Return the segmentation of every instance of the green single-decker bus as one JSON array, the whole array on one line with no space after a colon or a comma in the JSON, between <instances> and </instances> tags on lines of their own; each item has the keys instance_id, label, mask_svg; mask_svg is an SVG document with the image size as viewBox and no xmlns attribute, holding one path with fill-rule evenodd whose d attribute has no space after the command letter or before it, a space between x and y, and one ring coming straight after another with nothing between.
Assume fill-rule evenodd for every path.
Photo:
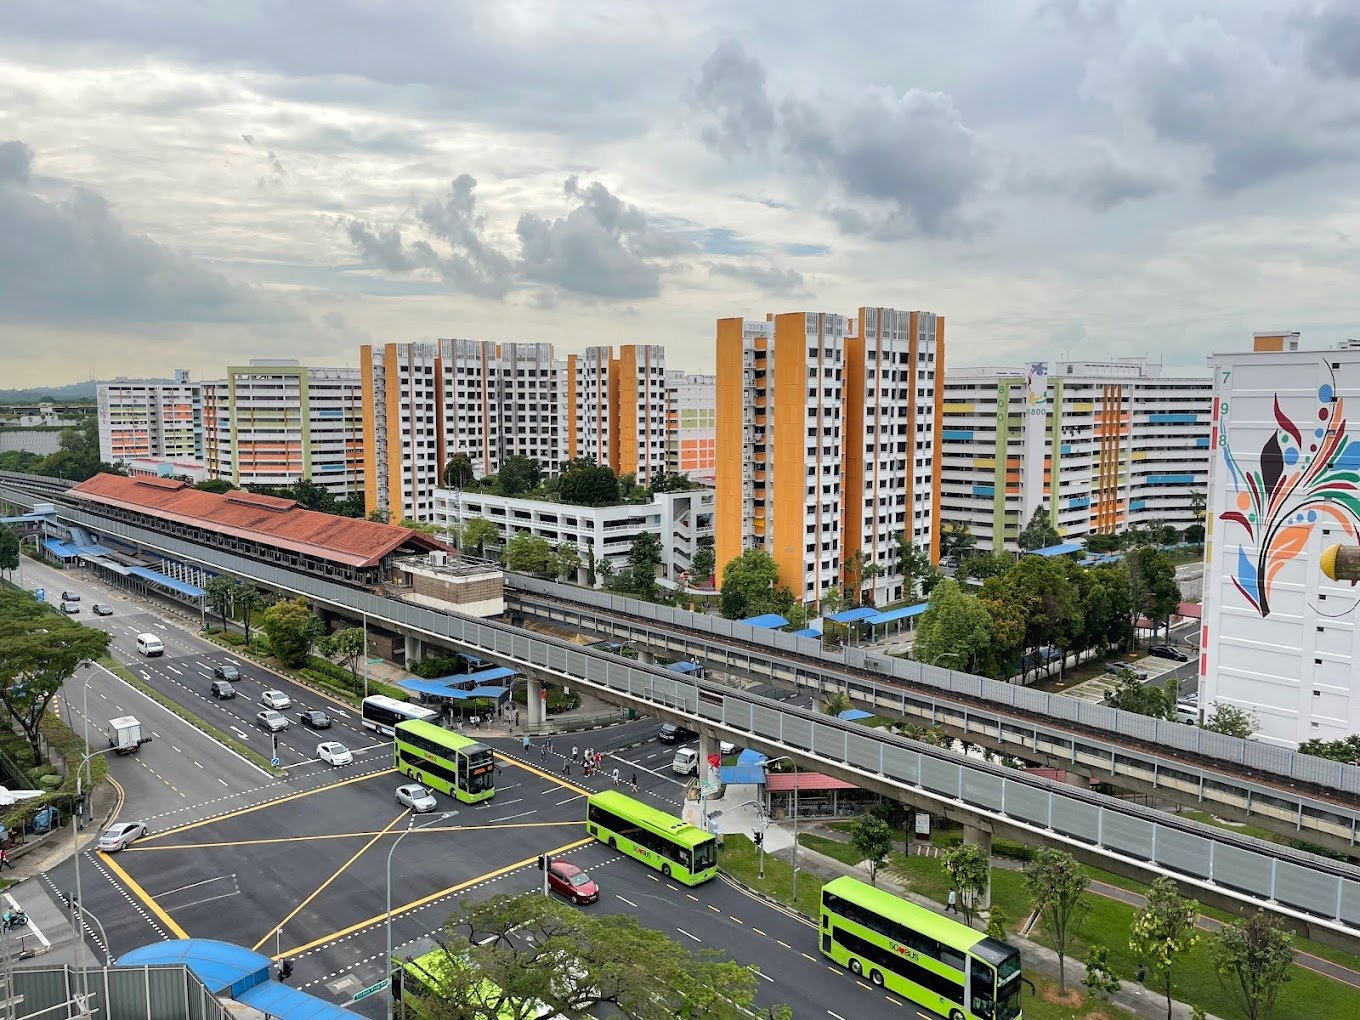
<instances>
[{"instance_id":1,"label":"green single-decker bus","mask_svg":"<svg viewBox=\"0 0 1360 1020\"><path fill-rule=\"evenodd\" d=\"M536 1000L526 1001L507 994L492 980L478 977L470 971L476 966L464 956L455 955L441 947L414 958L396 962L401 970L393 969L400 983L400 1000L413 1016L450 1015L465 1010L470 1015L495 1017L499 1020L514 1020L525 1017L546 1020L559 1016L551 1007Z\"/></svg>"},{"instance_id":2,"label":"green single-decker bus","mask_svg":"<svg viewBox=\"0 0 1360 1020\"><path fill-rule=\"evenodd\" d=\"M1021 1020L1021 964L1019 951L1011 945L986 936L968 926L850 877L841 877L823 885L820 915L820 948L823 955L893 993L953 1020Z\"/></svg>"},{"instance_id":3,"label":"green single-decker bus","mask_svg":"<svg viewBox=\"0 0 1360 1020\"><path fill-rule=\"evenodd\" d=\"M693 886L713 878L717 873L717 844L713 835L680 819L615 791L604 791L588 798L586 824L588 833L597 839L685 884Z\"/></svg>"},{"instance_id":4,"label":"green single-decker bus","mask_svg":"<svg viewBox=\"0 0 1360 1020\"><path fill-rule=\"evenodd\" d=\"M474 803L493 798L495 790L495 763L492 749L468 737L424 721L408 721L396 723L394 738L395 765L397 770L432 788L453 796L464 803Z\"/></svg>"}]
</instances>

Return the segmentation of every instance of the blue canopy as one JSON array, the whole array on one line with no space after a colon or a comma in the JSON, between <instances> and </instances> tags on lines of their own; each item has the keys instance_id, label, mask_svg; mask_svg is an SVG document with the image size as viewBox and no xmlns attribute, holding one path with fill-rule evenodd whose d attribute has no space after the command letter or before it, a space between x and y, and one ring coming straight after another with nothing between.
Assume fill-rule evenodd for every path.
<instances>
[{"instance_id":1,"label":"blue canopy","mask_svg":"<svg viewBox=\"0 0 1360 1020\"><path fill-rule=\"evenodd\" d=\"M204 589L145 567L134 566L129 568L130 573L151 582L165 587L190 597L198 598L208 594Z\"/></svg>"},{"instance_id":2,"label":"blue canopy","mask_svg":"<svg viewBox=\"0 0 1360 1020\"><path fill-rule=\"evenodd\" d=\"M126 953L116 960L116 966L185 965L214 995L234 995L259 982L269 982L270 958L239 946L211 939L181 939L151 943Z\"/></svg>"},{"instance_id":3,"label":"blue canopy","mask_svg":"<svg viewBox=\"0 0 1360 1020\"><path fill-rule=\"evenodd\" d=\"M77 557L79 554L60 540L52 538L44 538L43 543L44 547L62 559L73 558Z\"/></svg>"},{"instance_id":4,"label":"blue canopy","mask_svg":"<svg viewBox=\"0 0 1360 1020\"><path fill-rule=\"evenodd\" d=\"M849 709L839 713L838 718L845 721L856 721L872 717L873 713L866 711L855 709Z\"/></svg>"},{"instance_id":5,"label":"blue canopy","mask_svg":"<svg viewBox=\"0 0 1360 1020\"><path fill-rule=\"evenodd\" d=\"M517 670L506 667L493 667L493 668L466 674L461 677L464 682L470 681L481 684L510 678L519 675Z\"/></svg>"},{"instance_id":6,"label":"blue canopy","mask_svg":"<svg viewBox=\"0 0 1360 1020\"><path fill-rule=\"evenodd\" d=\"M478 686L469 690L462 687L453 686L445 682L446 678L438 680L426 680L418 678L409 678L397 681L397 685L403 689L429 696L440 697L455 700L467 700L473 698L501 698L508 689L501 686Z\"/></svg>"},{"instance_id":7,"label":"blue canopy","mask_svg":"<svg viewBox=\"0 0 1360 1020\"><path fill-rule=\"evenodd\" d=\"M1077 542L1071 542L1051 546L1031 551L1029 554L1044 557L1051 557L1074 554L1084 551L1084 544Z\"/></svg>"},{"instance_id":8,"label":"blue canopy","mask_svg":"<svg viewBox=\"0 0 1360 1020\"><path fill-rule=\"evenodd\" d=\"M325 1000L276 981L270 980L254 986L237 996L237 1000L268 1016L282 1018L286 1020L355 1020L360 1015Z\"/></svg>"},{"instance_id":9,"label":"blue canopy","mask_svg":"<svg viewBox=\"0 0 1360 1020\"><path fill-rule=\"evenodd\" d=\"M697 663L690 661L683 661L668 664L664 667L671 671L682 673L693 673L701 670L701 666Z\"/></svg>"},{"instance_id":10,"label":"blue canopy","mask_svg":"<svg viewBox=\"0 0 1360 1020\"><path fill-rule=\"evenodd\" d=\"M722 766L718 769L720 782L729 785L763 785L765 781L765 772L763 766L738 764L731 766Z\"/></svg>"},{"instance_id":11,"label":"blue canopy","mask_svg":"<svg viewBox=\"0 0 1360 1020\"><path fill-rule=\"evenodd\" d=\"M810 628L806 628L792 633L796 637L813 638L820 638L822 635L820 631Z\"/></svg>"},{"instance_id":12,"label":"blue canopy","mask_svg":"<svg viewBox=\"0 0 1360 1020\"><path fill-rule=\"evenodd\" d=\"M868 619L876 615L877 610L871 607L858 607L827 616L826 618L838 623L850 623Z\"/></svg>"},{"instance_id":13,"label":"blue canopy","mask_svg":"<svg viewBox=\"0 0 1360 1020\"><path fill-rule=\"evenodd\" d=\"M896 609L876 614L870 617L865 621L872 626L893 622L922 614L929 608L928 603L922 603L915 605Z\"/></svg>"},{"instance_id":14,"label":"blue canopy","mask_svg":"<svg viewBox=\"0 0 1360 1020\"><path fill-rule=\"evenodd\" d=\"M753 749L748 748L742 750L738 756L737 765L761 765L768 760L767 756L763 753Z\"/></svg>"},{"instance_id":15,"label":"blue canopy","mask_svg":"<svg viewBox=\"0 0 1360 1020\"><path fill-rule=\"evenodd\" d=\"M757 628L766 629L778 629L788 625L788 621L780 615L775 613L768 613L740 620L736 622Z\"/></svg>"}]
</instances>

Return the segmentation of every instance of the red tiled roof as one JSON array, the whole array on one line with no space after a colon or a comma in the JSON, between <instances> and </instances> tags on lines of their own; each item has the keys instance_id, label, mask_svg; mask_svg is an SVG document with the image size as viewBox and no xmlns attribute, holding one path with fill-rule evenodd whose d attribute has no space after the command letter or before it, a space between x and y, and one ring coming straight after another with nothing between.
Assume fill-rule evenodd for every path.
<instances>
[{"instance_id":1,"label":"red tiled roof","mask_svg":"<svg viewBox=\"0 0 1360 1020\"><path fill-rule=\"evenodd\" d=\"M1197 603L1183 601L1179 603L1175 614L1185 618L1202 619L1202 606Z\"/></svg>"},{"instance_id":2,"label":"red tiled roof","mask_svg":"<svg viewBox=\"0 0 1360 1020\"><path fill-rule=\"evenodd\" d=\"M118 507L354 567L371 567L404 545L420 550L444 549L442 543L409 529L305 509L296 501L238 491L219 495L199 490L180 480L99 474L67 491L69 495L94 503Z\"/></svg>"},{"instance_id":3,"label":"red tiled roof","mask_svg":"<svg viewBox=\"0 0 1360 1020\"><path fill-rule=\"evenodd\" d=\"M766 789L770 792L790 792L796 787L799 792L857 789L854 784L821 774L813 773L788 773L766 773Z\"/></svg>"}]
</instances>

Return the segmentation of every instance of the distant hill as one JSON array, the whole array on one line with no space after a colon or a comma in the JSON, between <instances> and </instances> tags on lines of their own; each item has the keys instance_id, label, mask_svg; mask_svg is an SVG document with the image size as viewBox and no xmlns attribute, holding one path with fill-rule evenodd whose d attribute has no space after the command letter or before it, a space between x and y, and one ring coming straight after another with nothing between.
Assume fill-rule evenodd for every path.
<instances>
[{"instance_id":1,"label":"distant hill","mask_svg":"<svg viewBox=\"0 0 1360 1020\"><path fill-rule=\"evenodd\" d=\"M33 403L49 399L56 403L81 400L95 400L97 381L83 381L64 385L24 389L0 389L0 404ZM137 382L170 382L170 379L157 378L130 380Z\"/></svg>"}]
</instances>

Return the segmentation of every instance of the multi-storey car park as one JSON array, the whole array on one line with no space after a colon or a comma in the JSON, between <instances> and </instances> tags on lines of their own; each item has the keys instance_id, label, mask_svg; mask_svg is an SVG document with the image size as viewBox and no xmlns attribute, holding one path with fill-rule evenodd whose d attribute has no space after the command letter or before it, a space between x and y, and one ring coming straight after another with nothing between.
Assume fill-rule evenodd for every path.
<instances>
[{"instance_id":1,"label":"multi-storey car park","mask_svg":"<svg viewBox=\"0 0 1360 1020\"><path fill-rule=\"evenodd\" d=\"M164 530L152 516L138 523L113 519L53 483L11 475L0 478L0 497L21 509L53 501L60 520L242 577L281 592L305 595L321 608L412 635L417 640L483 653L527 673L533 707L542 678L556 678L588 689L606 699L700 729L706 743L723 736L959 820L981 841L998 832L1063 845L1112 869L1173 876L1208 901L1266 906L1317 938L1350 941L1360 937L1360 867L1229 831L798 708L712 680L698 680L498 622L479 620L408 603L286 564L269 563ZM548 602L605 632L604 618L661 648L682 643L716 672L746 672L821 689L844 688L860 703L910 717L924 715L981 743L990 742L1029 758L1061 757L1121 785L1152 784L1162 797L1200 800L1222 815L1235 810L1263 825L1292 826L1300 839L1354 848L1360 823L1360 768L1123 713L917 663L881 660L854 647L829 656L812 643L724 621L554 586ZM530 593L520 595L520 612L528 612Z\"/></svg>"}]
</instances>

